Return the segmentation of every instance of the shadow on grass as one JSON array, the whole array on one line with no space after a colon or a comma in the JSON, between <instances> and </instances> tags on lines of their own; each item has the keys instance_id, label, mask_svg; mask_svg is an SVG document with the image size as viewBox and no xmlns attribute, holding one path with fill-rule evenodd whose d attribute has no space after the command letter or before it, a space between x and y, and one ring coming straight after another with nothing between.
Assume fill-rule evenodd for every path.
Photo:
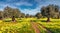
<instances>
[{"instance_id":1,"label":"shadow on grass","mask_svg":"<svg viewBox=\"0 0 60 33\"><path fill-rule=\"evenodd\" d=\"M30 20L30 22L46 22L46 20Z\"/></svg>"},{"instance_id":2,"label":"shadow on grass","mask_svg":"<svg viewBox=\"0 0 60 33\"><path fill-rule=\"evenodd\" d=\"M11 20L3 20L3 22L11 22Z\"/></svg>"},{"instance_id":3,"label":"shadow on grass","mask_svg":"<svg viewBox=\"0 0 60 33\"><path fill-rule=\"evenodd\" d=\"M42 22L46 22L46 20L39 20Z\"/></svg>"}]
</instances>

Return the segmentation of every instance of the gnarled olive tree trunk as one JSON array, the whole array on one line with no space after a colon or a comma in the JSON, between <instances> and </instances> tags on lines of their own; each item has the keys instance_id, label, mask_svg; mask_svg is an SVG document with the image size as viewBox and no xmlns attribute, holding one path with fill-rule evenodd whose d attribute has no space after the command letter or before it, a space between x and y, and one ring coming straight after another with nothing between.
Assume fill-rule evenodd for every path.
<instances>
[{"instance_id":1,"label":"gnarled olive tree trunk","mask_svg":"<svg viewBox=\"0 0 60 33\"><path fill-rule=\"evenodd\" d=\"M13 15L12 17L12 21L14 22L15 21L15 17Z\"/></svg>"},{"instance_id":2,"label":"gnarled olive tree trunk","mask_svg":"<svg viewBox=\"0 0 60 33\"><path fill-rule=\"evenodd\" d=\"M50 22L50 17L47 17L47 22Z\"/></svg>"},{"instance_id":3,"label":"gnarled olive tree trunk","mask_svg":"<svg viewBox=\"0 0 60 33\"><path fill-rule=\"evenodd\" d=\"M0 17L0 20L2 20L2 17Z\"/></svg>"}]
</instances>

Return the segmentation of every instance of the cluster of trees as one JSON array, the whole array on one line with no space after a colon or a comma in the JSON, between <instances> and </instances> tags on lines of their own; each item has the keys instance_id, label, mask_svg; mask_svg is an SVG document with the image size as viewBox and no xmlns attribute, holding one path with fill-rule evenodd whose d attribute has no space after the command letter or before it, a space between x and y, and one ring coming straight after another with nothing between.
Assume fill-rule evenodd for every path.
<instances>
[{"instance_id":1,"label":"cluster of trees","mask_svg":"<svg viewBox=\"0 0 60 33\"><path fill-rule=\"evenodd\" d=\"M50 5L46 6L44 8L44 5L41 9L41 12L42 16L49 18L47 20L48 23L50 20L50 18L55 18L59 19L60 15L59 6L57 5Z\"/></svg>"},{"instance_id":2,"label":"cluster of trees","mask_svg":"<svg viewBox=\"0 0 60 33\"><path fill-rule=\"evenodd\" d=\"M20 10L16 8L12 8L7 6L8 7L5 7L3 11L0 11L0 19L5 18L12 18L12 22L13 20L14 22L15 18L28 18L37 17L37 19L47 17L47 22L51 21L50 20L50 18L58 18L59 20L60 16L60 10L58 5L55 5L51 4L53 5L44 6L42 7L40 11L42 11L36 14L37 15L32 15L26 14L26 16L23 12L22 14Z\"/></svg>"},{"instance_id":3,"label":"cluster of trees","mask_svg":"<svg viewBox=\"0 0 60 33\"><path fill-rule=\"evenodd\" d=\"M4 19L5 18L12 18L12 21L16 20L14 19L17 18L23 18L27 17L25 18L33 17L33 15L26 14L26 15L20 11L20 10L16 8L12 8L8 6L6 7L5 7L3 11L0 11L0 20Z\"/></svg>"},{"instance_id":4,"label":"cluster of trees","mask_svg":"<svg viewBox=\"0 0 60 33\"><path fill-rule=\"evenodd\" d=\"M41 8L41 12L36 14L35 16L38 18L44 17L42 18L46 17L51 18L55 18L59 19L60 15L60 9L58 5L55 5L51 4L53 5L44 6Z\"/></svg>"},{"instance_id":5,"label":"cluster of trees","mask_svg":"<svg viewBox=\"0 0 60 33\"><path fill-rule=\"evenodd\" d=\"M22 13L18 10L20 9L14 9L7 6L8 7L5 7L3 11L0 11L0 17L5 18L11 18L12 16L19 17L20 13Z\"/></svg>"},{"instance_id":6,"label":"cluster of trees","mask_svg":"<svg viewBox=\"0 0 60 33\"><path fill-rule=\"evenodd\" d=\"M6 18L12 18L12 21L16 20L15 19L15 18L22 17L24 17L22 16L26 14L20 12L20 10L16 8L12 8L7 6L8 7L5 7L3 11L0 11L0 20Z\"/></svg>"}]
</instances>

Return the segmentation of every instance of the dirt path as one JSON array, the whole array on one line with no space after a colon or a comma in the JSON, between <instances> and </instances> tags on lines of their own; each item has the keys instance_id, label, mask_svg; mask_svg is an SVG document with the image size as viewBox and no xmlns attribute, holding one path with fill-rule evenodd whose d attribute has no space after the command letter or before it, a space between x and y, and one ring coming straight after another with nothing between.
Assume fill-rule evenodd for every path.
<instances>
[{"instance_id":1,"label":"dirt path","mask_svg":"<svg viewBox=\"0 0 60 33\"><path fill-rule=\"evenodd\" d=\"M36 33L40 33L40 31L38 27L38 25L45 29L47 33L53 33L51 31L46 28L46 27L39 23L31 22L32 28L34 28L34 29Z\"/></svg>"},{"instance_id":2,"label":"dirt path","mask_svg":"<svg viewBox=\"0 0 60 33\"><path fill-rule=\"evenodd\" d=\"M38 26L35 22L31 22L32 27L35 31L35 33L40 33L40 31L38 27L36 26Z\"/></svg>"},{"instance_id":3,"label":"dirt path","mask_svg":"<svg viewBox=\"0 0 60 33\"><path fill-rule=\"evenodd\" d=\"M48 33L53 33L51 31L46 28L46 27L39 23L40 27L41 25L43 29L44 28L47 32Z\"/></svg>"}]
</instances>

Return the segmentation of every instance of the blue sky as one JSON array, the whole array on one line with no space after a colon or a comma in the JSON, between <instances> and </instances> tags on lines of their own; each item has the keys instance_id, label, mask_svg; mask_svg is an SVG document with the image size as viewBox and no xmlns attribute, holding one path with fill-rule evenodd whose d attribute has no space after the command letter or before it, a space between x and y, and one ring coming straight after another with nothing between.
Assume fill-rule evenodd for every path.
<instances>
[{"instance_id":1,"label":"blue sky","mask_svg":"<svg viewBox=\"0 0 60 33\"><path fill-rule=\"evenodd\" d=\"M0 0L0 10L2 10L7 6L14 8L17 8L22 12L26 14L29 14L34 15L38 12L40 12L40 8L43 6L46 6L50 4L55 4L59 6L60 6L60 0Z\"/></svg>"}]
</instances>

